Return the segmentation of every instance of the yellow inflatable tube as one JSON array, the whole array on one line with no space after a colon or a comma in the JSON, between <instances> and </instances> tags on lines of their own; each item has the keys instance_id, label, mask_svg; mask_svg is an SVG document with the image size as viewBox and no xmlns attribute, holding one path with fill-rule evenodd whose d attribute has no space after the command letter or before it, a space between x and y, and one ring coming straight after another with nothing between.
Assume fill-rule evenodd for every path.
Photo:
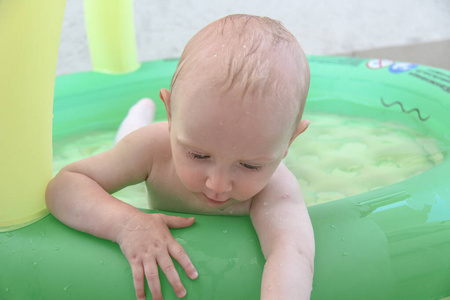
<instances>
[{"instance_id":1,"label":"yellow inflatable tube","mask_svg":"<svg viewBox=\"0 0 450 300\"><path fill-rule=\"evenodd\" d=\"M126 73L134 71L141 65L137 62L136 45L134 31L132 0L84 0L86 26L91 58L94 71L106 73Z\"/></svg>"},{"instance_id":2,"label":"yellow inflatable tube","mask_svg":"<svg viewBox=\"0 0 450 300\"><path fill-rule=\"evenodd\" d=\"M6 231L26 225L42 217L47 214L44 197L46 185L53 175L52 164L52 114L56 64L65 5L67 1L9 0L0 0L0 7L0 134L0 190L2 195L0 199L0 231Z\"/></svg>"},{"instance_id":3,"label":"yellow inflatable tube","mask_svg":"<svg viewBox=\"0 0 450 300\"><path fill-rule=\"evenodd\" d=\"M25 226L39 219L47 214L44 197L46 185L53 176L52 157L52 116L55 72L60 38L66 0L57 1L19 0L0 0L0 81L0 189L2 193L0 200L0 232L8 231ZM94 70L107 73L126 73L138 69L140 65L137 61L133 21L132 0L98 0L85 2L85 17L91 57Z\"/></svg>"}]
</instances>

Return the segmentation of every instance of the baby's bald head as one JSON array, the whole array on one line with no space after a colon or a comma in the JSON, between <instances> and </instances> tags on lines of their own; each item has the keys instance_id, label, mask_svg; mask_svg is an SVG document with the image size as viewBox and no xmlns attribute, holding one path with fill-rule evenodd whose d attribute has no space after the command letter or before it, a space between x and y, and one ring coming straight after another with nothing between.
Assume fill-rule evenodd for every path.
<instances>
[{"instance_id":1,"label":"baby's bald head","mask_svg":"<svg viewBox=\"0 0 450 300\"><path fill-rule=\"evenodd\" d=\"M295 112L295 125L300 121L309 87L309 67L305 56L299 44L293 35L279 22L270 18L245 15L231 15L216 21L202 29L189 41L184 50L171 84L172 104L176 103L178 96L183 94L182 87L186 84L190 86L196 85L219 92L239 91L240 99L234 99L242 102L246 105L257 105L259 101L274 102L270 105L277 107L281 104L291 112Z\"/></svg>"}]
</instances>

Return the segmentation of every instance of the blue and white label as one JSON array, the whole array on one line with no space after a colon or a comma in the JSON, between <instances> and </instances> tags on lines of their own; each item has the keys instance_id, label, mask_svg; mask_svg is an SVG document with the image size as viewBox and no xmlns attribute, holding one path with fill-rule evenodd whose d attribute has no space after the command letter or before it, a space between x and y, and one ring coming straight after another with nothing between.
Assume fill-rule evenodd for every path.
<instances>
[{"instance_id":1,"label":"blue and white label","mask_svg":"<svg viewBox=\"0 0 450 300\"><path fill-rule=\"evenodd\" d=\"M391 66L390 65L389 71L392 73L403 73L409 71L418 67L418 65L417 64L402 62L398 62Z\"/></svg>"}]
</instances>

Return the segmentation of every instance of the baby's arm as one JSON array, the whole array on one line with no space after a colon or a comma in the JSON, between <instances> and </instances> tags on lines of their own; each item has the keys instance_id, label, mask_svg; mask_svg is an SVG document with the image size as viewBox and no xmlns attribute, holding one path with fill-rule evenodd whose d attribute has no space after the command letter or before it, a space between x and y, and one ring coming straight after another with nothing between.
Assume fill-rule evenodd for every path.
<instances>
[{"instance_id":1,"label":"baby's arm","mask_svg":"<svg viewBox=\"0 0 450 300\"><path fill-rule=\"evenodd\" d=\"M149 174L153 163L152 145L147 142L150 136L158 134L151 127L145 127L127 136L112 149L98 155L73 163L61 170L49 184L46 193L47 206L54 216L69 226L81 231L89 233L98 237L117 242L131 265L136 294L139 299L145 299L144 278L146 277L153 299L162 299L158 271L158 264L173 287L174 291L179 297L183 297L186 292L170 257L171 256L177 260L192 280L196 278L196 271L189 258L182 247L172 236L168 228L178 228L190 226L194 222L193 218L174 217L160 214L147 214L117 199L109 194L129 185L145 181ZM154 137L153 143L157 143L157 136Z\"/></svg>"},{"instance_id":2,"label":"baby's arm","mask_svg":"<svg viewBox=\"0 0 450 300\"><path fill-rule=\"evenodd\" d=\"M311 222L297 181L293 174L281 163L268 185L257 195L253 201L250 214L259 238L263 253L266 259L261 286L261 299L281 299L285 300L292 299L309 299L312 288L315 248L314 237Z\"/></svg>"}]
</instances>

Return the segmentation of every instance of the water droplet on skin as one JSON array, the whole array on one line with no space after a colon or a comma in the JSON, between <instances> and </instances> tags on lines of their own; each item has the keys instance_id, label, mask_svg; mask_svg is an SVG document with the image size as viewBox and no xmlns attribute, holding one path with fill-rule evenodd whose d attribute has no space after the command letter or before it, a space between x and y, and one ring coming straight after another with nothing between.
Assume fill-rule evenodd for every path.
<instances>
[{"instance_id":1,"label":"water droplet on skin","mask_svg":"<svg viewBox=\"0 0 450 300\"><path fill-rule=\"evenodd\" d=\"M244 45L243 44L243 48L246 48L248 46Z\"/></svg>"}]
</instances>

